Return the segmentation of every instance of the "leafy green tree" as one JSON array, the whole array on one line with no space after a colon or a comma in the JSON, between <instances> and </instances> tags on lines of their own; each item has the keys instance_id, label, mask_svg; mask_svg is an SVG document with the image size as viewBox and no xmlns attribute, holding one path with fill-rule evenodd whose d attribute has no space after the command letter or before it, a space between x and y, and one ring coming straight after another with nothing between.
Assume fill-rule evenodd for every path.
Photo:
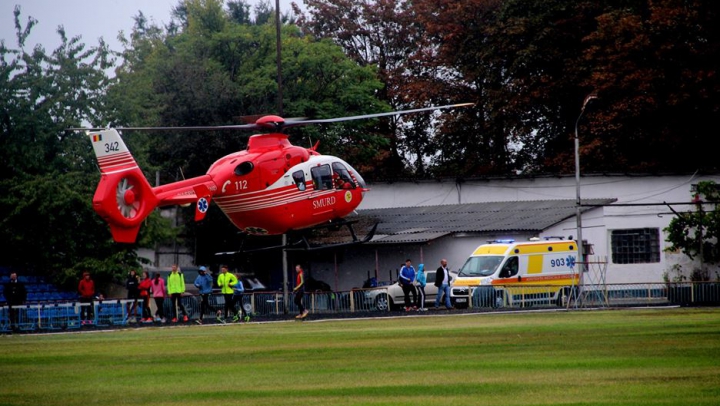
<instances>
[{"instance_id":1,"label":"leafy green tree","mask_svg":"<svg viewBox=\"0 0 720 406\"><path fill-rule=\"evenodd\" d=\"M65 131L69 127L78 126L85 121L101 121L105 108L105 92L111 80L105 73L113 64L112 54L102 40L96 47L87 48L78 37L68 38L62 26L57 29L61 45L48 55L41 45L29 51L24 46L37 20L29 18L25 26L21 24L19 5L14 11L18 48L10 48L4 43L0 44L0 206L0 244L3 248L3 264L44 275L73 289L82 270L91 270L100 284L110 281L139 263L133 247L113 244L107 227L92 209L92 196L99 177L91 147L86 135L79 132Z\"/></svg>"},{"instance_id":2,"label":"leafy green tree","mask_svg":"<svg viewBox=\"0 0 720 406\"><path fill-rule=\"evenodd\" d=\"M672 244L665 250L671 252L680 251L692 260L699 260L699 266L690 272L690 279L697 281L706 281L710 279L709 265L716 265L720 263L720 226L720 187L714 181L704 181L698 183L694 191L694 200L697 204L697 209L692 212L675 213L676 215L664 230L667 234L666 241ZM709 211L704 210L704 204L713 204L713 209Z\"/></svg>"}]
</instances>

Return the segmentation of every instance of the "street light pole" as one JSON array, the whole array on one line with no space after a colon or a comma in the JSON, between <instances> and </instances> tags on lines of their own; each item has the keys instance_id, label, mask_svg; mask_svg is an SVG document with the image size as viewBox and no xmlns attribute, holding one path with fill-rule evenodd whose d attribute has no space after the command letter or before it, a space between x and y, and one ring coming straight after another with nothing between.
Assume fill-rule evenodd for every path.
<instances>
[{"instance_id":1,"label":"street light pole","mask_svg":"<svg viewBox=\"0 0 720 406\"><path fill-rule=\"evenodd\" d=\"M575 169L576 191L576 228L578 253L579 283L582 287L583 279L583 274L584 250L582 232L581 203L580 170L579 142L578 133L578 125L588 103L593 99L598 97L594 94L590 94L585 98L579 115L575 124L575 137L574 141L575 155Z\"/></svg>"}]
</instances>

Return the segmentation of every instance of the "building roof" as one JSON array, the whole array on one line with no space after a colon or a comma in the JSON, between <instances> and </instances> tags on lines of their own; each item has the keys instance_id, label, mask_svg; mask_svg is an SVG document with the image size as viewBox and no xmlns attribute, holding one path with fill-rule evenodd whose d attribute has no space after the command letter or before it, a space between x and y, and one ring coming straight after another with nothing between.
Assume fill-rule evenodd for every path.
<instances>
[{"instance_id":1,"label":"building roof","mask_svg":"<svg viewBox=\"0 0 720 406\"><path fill-rule=\"evenodd\" d=\"M452 233L465 233L520 232L539 233L560 222L576 215L576 200L537 200L535 201L518 201L475 203L358 210L359 216L365 221L378 224L377 232L369 244L419 243L430 241ZM608 205L618 200L613 198L604 199L584 199L581 211L591 210L597 206Z\"/></svg>"}]
</instances>

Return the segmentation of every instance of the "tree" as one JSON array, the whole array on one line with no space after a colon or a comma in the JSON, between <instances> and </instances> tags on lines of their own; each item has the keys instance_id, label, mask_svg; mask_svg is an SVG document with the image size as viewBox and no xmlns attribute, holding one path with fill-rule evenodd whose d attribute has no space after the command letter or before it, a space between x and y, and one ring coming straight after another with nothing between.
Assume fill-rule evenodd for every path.
<instances>
[{"instance_id":1,"label":"tree","mask_svg":"<svg viewBox=\"0 0 720 406\"><path fill-rule=\"evenodd\" d=\"M667 234L666 241L672 243L665 251L680 251L692 260L699 260L699 266L690 272L690 279L694 281L707 281L711 279L708 265L716 265L720 263L720 226L720 188L714 181L704 181L698 183L694 191L694 201L698 210L691 212L685 212L679 213L675 212L676 216L664 230ZM714 206L712 210L706 211L703 206L708 203Z\"/></svg>"},{"instance_id":2,"label":"tree","mask_svg":"<svg viewBox=\"0 0 720 406\"><path fill-rule=\"evenodd\" d=\"M585 64L593 64L592 75L584 81L597 91L601 98L598 108L592 110L588 117L587 164L596 170L623 170L636 172L695 171L718 171L716 154L710 149L700 147L712 142L713 134L706 130L715 126L715 118L720 108L718 69L720 65L717 56L720 45L720 32L715 23L720 13L720 3L703 0L690 1L660 0L609 9L597 18L597 29L587 37L584 55Z\"/></svg>"},{"instance_id":3,"label":"tree","mask_svg":"<svg viewBox=\"0 0 720 406\"><path fill-rule=\"evenodd\" d=\"M298 25L308 34L318 38L327 38L338 44L351 59L362 66L370 66L377 69L378 79L385 85L378 93L378 98L388 103L393 110L408 109L460 101L446 94L434 93L435 88L418 85L416 77L435 74L435 71L425 72L412 62L413 56L426 49L421 26L415 22L417 17L411 2L399 0L368 1L364 0L334 0L328 1L310 0L305 2L308 15L299 11ZM442 122L442 117L433 121L428 113L414 116L406 116L383 121L379 130L387 140L387 148L379 157L382 161L372 163L376 167L374 177L399 177L416 172L424 175L426 159L436 153L432 140L434 132L432 128L436 121Z\"/></svg>"},{"instance_id":4,"label":"tree","mask_svg":"<svg viewBox=\"0 0 720 406\"><path fill-rule=\"evenodd\" d=\"M4 43L0 45L0 210L3 214L0 224L0 244L3 248L3 264L44 275L73 289L82 270L92 270L101 285L139 264L133 247L112 244L108 228L93 211L91 203L94 188L99 178L90 144L84 133L65 131L67 127L78 126L84 121L103 120L105 90L111 81L104 72L114 63L110 52L103 40L95 47L86 48L79 37L68 38L62 25L57 31L61 40L60 46L48 55L40 45L28 53L25 49L25 41L30 35L36 21L30 17L23 28L20 18L21 10L19 6L14 10L18 49L8 48Z\"/></svg>"}]
</instances>

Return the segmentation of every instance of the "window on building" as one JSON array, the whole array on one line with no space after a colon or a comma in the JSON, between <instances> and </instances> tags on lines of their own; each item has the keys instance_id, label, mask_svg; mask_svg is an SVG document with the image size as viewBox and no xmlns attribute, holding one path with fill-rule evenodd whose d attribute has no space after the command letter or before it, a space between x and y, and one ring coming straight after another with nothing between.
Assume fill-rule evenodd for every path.
<instances>
[{"instance_id":1,"label":"window on building","mask_svg":"<svg viewBox=\"0 0 720 406\"><path fill-rule=\"evenodd\" d=\"M618 264L653 263L660 262L660 249L659 229L655 228L612 230L611 237L612 262Z\"/></svg>"}]
</instances>

